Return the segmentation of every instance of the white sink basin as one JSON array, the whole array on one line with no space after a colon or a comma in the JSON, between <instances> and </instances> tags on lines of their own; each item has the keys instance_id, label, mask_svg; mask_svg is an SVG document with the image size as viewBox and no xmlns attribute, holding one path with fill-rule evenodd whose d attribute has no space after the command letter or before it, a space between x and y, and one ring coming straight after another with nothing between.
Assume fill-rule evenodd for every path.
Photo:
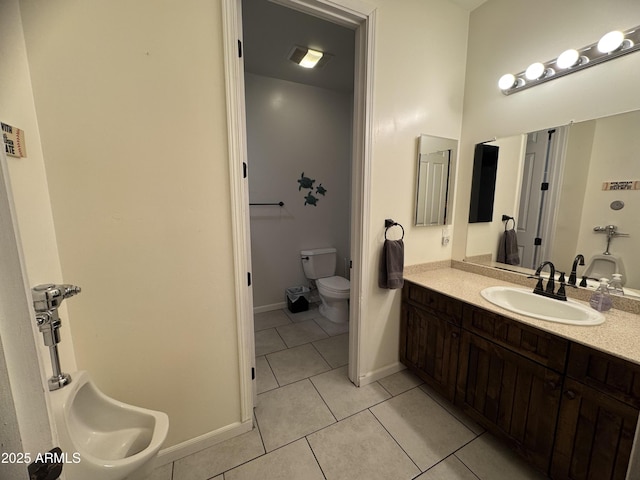
<instances>
[{"instance_id":1,"label":"white sink basin","mask_svg":"<svg viewBox=\"0 0 640 480\"><path fill-rule=\"evenodd\" d=\"M560 323L579 325L597 325L603 323L605 319L600 312L572 300L561 301L535 294L529 289L496 286L487 288L481 291L481 295L489 302L513 312L538 319Z\"/></svg>"}]
</instances>

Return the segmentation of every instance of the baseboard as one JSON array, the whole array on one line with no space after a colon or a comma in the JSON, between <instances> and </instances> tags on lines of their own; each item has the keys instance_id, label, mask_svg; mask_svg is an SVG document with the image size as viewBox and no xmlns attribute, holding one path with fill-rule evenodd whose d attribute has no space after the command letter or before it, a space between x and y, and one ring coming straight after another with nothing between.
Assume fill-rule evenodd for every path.
<instances>
[{"instance_id":1,"label":"baseboard","mask_svg":"<svg viewBox=\"0 0 640 480\"><path fill-rule=\"evenodd\" d=\"M237 422L173 446L160 450L156 459L155 466L156 468L175 461L182 458L205 449L241 434L250 431L253 427L253 419L245 422Z\"/></svg>"},{"instance_id":2,"label":"baseboard","mask_svg":"<svg viewBox=\"0 0 640 480\"><path fill-rule=\"evenodd\" d=\"M359 377L359 386L362 387L375 382L385 377L401 371L407 368L406 366L399 362L395 363L368 373L363 376Z\"/></svg>"},{"instance_id":3,"label":"baseboard","mask_svg":"<svg viewBox=\"0 0 640 480\"><path fill-rule=\"evenodd\" d=\"M255 306L253 310L254 314L283 309L283 308L287 308L287 302L282 302L280 303L279 303L267 305L256 307Z\"/></svg>"}]
</instances>

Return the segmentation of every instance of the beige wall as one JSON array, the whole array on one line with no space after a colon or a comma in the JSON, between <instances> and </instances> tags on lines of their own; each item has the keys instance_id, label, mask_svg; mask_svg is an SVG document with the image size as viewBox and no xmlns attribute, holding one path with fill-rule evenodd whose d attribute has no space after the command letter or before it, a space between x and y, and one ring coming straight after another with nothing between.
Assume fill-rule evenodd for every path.
<instances>
[{"instance_id":1,"label":"beige wall","mask_svg":"<svg viewBox=\"0 0 640 480\"><path fill-rule=\"evenodd\" d=\"M105 393L128 402L170 413L169 446L238 422L240 406L230 220L220 2L195 0L177 5L153 2L103 2L23 0L22 13L64 279L83 286L83 293L69 304L78 367L89 370ZM407 265L450 258L451 246L441 246L441 228L412 228L417 140L421 133L458 139L461 125L468 13L443 0L393 2L389 0L375 0L378 10L375 78L370 263L376 267L384 232L384 218L392 217L406 227ZM369 373L397 364L399 292L380 291L374 274L367 287L369 300L364 311L364 369Z\"/></svg>"},{"instance_id":2,"label":"beige wall","mask_svg":"<svg viewBox=\"0 0 640 480\"><path fill-rule=\"evenodd\" d=\"M192 0L188 2L122 1L58 1L26 0L21 3L22 15L64 280L82 286L83 293L68 303L78 368L88 370L104 393L129 403L168 412L171 425L165 448L240 422L239 373L232 258L229 181L220 1Z\"/></svg>"},{"instance_id":3,"label":"beige wall","mask_svg":"<svg viewBox=\"0 0 640 480\"><path fill-rule=\"evenodd\" d=\"M596 41L605 33L614 29L626 29L640 24L640 3L635 0L615 0L604 2L597 0L541 0L534 2L506 0L490 0L471 14L470 21L460 168L456 213L458 217L467 217L473 157L473 145L488 138L497 138L590 119L640 108L636 79L640 77L640 63L635 53L532 88L509 96L502 95L497 87L498 78L505 73L523 71L531 62L551 60L568 48L580 48ZM453 256L458 259L463 258L466 245L466 223L458 223L455 231Z\"/></svg>"},{"instance_id":4,"label":"beige wall","mask_svg":"<svg viewBox=\"0 0 640 480\"><path fill-rule=\"evenodd\" d=\"M424 134L455 139L460 138L468 13L449 2L441 0L377 0L368 2L377 7L376 44L373 114L374 134L373 138L369 259L370 278L364 280L367 299L362 316L363 339L363 363L365 375L376 375L398 363L400 292L378 289L377 274L380 253L384 239L384 218L391 218L402 224L405 230L405 266L451 258L451 245L441 245L442 227L414 227L417 149L419 135Z\"/></svg>"}]
</instances>

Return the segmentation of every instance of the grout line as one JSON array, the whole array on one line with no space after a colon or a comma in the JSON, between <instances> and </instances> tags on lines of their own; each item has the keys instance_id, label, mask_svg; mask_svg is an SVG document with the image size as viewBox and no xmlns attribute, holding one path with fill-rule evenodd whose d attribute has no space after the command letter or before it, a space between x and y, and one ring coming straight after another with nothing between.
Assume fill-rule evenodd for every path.
<instances>
[{"instance_id":1,"label":"grout line","mask_svg":"<svg viewBox=\"0 0 640 480\"><path fill-rule=\"evenodd\" d=\"M407 457L416 467L420 473L424 473L420 467L413 459L394 436L386 427L370 408L367 408L373 417L378 423L387 433L393 440L396 444Z\"/></svg>"},{"instance_id":2,"label":"grout line","mask_svg":"<svg viewBox=\"0 0 640 480\"><path fill-rule=\"evenodd\" d=\"M325 480L327 479L327 477L317 457L315 452L312 447L308 439L308 436L303 437L307 443L318 466Z\"/></svg>"}]
</instances>

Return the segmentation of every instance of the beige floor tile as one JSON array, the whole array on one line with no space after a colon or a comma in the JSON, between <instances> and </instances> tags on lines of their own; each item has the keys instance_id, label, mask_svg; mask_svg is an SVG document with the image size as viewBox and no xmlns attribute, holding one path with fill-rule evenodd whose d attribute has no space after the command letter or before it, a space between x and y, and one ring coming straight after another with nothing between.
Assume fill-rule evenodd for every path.
<instances>
[{"instance_id":1,"label":"beige floor tile","mask_svg":"<svg viewBox=\"0 0 640 480\"><path fill-rule=\"evenodd\" d=\"M312 342L323 338L327 338L328 335L322 330L314 320L308 320L301 322L295 323L279 327L276 329L286 344L288 348L290 348Z\"/></svg>"},{"instance_id":2,"label":"beige floor tile","mask_svg":"<svg viewBox=\"0 0 640 480\"><path fill-rule=\"evenodd\" d=\"M423 474L416 478L416 480L478 480L478 477L471 472L462 462L453 455L452 455Z\"/></svg>"},{"instance_id":3,"label":"beige floor tile","mask_svg":"<svg viewBox=\"0 0 640 480\"><path fill-rule=\"evenodd\" d=\"M517 455L501 442L490 434L485 433L454 454L458 458L482 480L542 480L548 478L536 471Z\"/></svg>"},{"instance_id":4,"label":"beige floor tile","mask_svg":"<svg viewBox=\"0 0 640 480\"><path fill-rule=\"evenodd\" d=\"M419 388L415 388L370 409L373 413L422 471L425 471L473 439L476 435L450 414L436 402Z\"/></svg>"},{"instance_id":5,"label":"beige floor tile","mask_svg":"<svg viewBox=\"0 0 640 480\"><path fill-rule=\"evenodd\" d=\"M324 317L320 316L321 317L315 318L315 322L330 336L334 336L343 334L348 333L349 329L349 322L341 323L336 323L329 320Z\"/></svg>"},{"instance_id":6,"label":"beige floor tile","mask_svg":"<svg viewBox=\"0 0 640 480\"><path fill-rule=\"evenodd\" d=\"M309 380L303 380L296 383L289 385L258 395L257 405L255 410L255 414L266 449L269 452L327 426L335 422L335 419Z\"/></svg>"},{"instance_id":7,"label":"beige floor tile","mask_svg":"<svg viewBox=\"0 0 640 480\"><path fill-rule=\"evenodd\" d=\"M259 430L255 428L253 430L178 460L174 461L173 480L207 480L228 470L255 458L265 453Z\"/></svg>"},{"instance_id":8,"label":"beige floor tile","mask_svg":"<svg viewBox=\"0 0 640 480\"><path fill-rule=\"evenodd\" d=\"M340 420L370 407L390 398L390 394L378 384L374 383L361 387L356 387L348 378L347 367L342 367L326 373L310 378L337 419Z\"/></svg>"},{"instance_id":9,"label":"beige floor tile","mask_svg":"<svg viewBox=\"0 0 640 480\"><path fill-rule=\"evenodd\" d=\"M283 325L290 324L291 322L290 318L287 316L283 310L279 309L280 310L275 310L266 312L258 313L254 315L254 329L256 332L259 331L277 327Z\"/></svg>"},{"instance_id":10,"label":"beige floor tile","mask_svg":"<svg viewBox=\"0 0 640 480\"><path fill-rule=\"evenodd\" d=\"M386 377L378 381L382 386L394 396L411 389L423 383L422 380L407 369L401 371Z\"/></svg>"},{"instance_id":11,"label":"beige floor tile","mask_svg":"<svg viewBox=\"0 0 640 480\"><path fill-rule=\"evenodd\" d=\"M425 392L451 414L477 435L481 435L486 430L473 420L458 407L434 390L428 385L423 383L419 388Z\"/></svg>"},{"instance_id":12,"label":"beige floor tile","mask_svg":"<svg viewBox=\"0 0 640 480\"><path fill-rule=\"evenodd\" d=\"M257 393L260 394L278 387L279 386L265 356L261 356L256 358L256 371Z\"/></svg>"},{"instance_id":13,"label":"beige floor tile","mask_svg":"<svg viewBox=\"0 0 640 480\"><path fill-rule=\"evenodd\" d=\"M325 361L315 348L310 344L303 345L267 355L267 359L278 382L281 386L293 383L305 378L325 372L331 368Z\"/></svg>"},{"instance_id":14,"label":"beige floor tile","mask_svg":"<svg viewBox=\"0 0 640 480\"><path fill-rule=\"evenodd\" d=\"M255 332L255 351L256 357L283 350L287 348L281 337L278 334L275 328Z\"/></svg>"},{"instance_id":15,"label":"beige floor tile","mask_svg":"<svg viewBox=\"0 0 640 480\"><path fill-rule=\"evenodd\" d=\"M415 465L367 409L336 424L310 435L308 439L314 453L325 475L328 480L387 480L391 479L398 480L413 478L420 473Z\"/></svg>"},{"instance_id":16,"label":"beige floor tile","mask_svg":"<svg viewBox=\"0 0 640 480\"><path fill-rule=\"evenodd\" d=\"M225 473L225 480L280 480L285 479L298 480L325 480L306 439L301 439L295 442L285 446Z\"/></svg>"},{"instance_id":17,"label":"beige floor tile","mask_svg":"<svg viewBox=\"0 0 640 480\"><path fill-rule=\"evenodd\" d=\"M313 342L313 344L327 362L333 368L337 368L348 364L349 360L349 333L327 338Z\"/></svg>"},{"instance_id":18,"label":"beige floor tile","mask_svg":"<svg viewBox=\"0 0 640 480\"><path fill-rule=\"evenodd\" d=\"M145 476L145 480L172 480L173 463L169 463L164 465L160 467L155 468L151 473L151 474L146 477Z\"/></svg>"}]
</instances>

